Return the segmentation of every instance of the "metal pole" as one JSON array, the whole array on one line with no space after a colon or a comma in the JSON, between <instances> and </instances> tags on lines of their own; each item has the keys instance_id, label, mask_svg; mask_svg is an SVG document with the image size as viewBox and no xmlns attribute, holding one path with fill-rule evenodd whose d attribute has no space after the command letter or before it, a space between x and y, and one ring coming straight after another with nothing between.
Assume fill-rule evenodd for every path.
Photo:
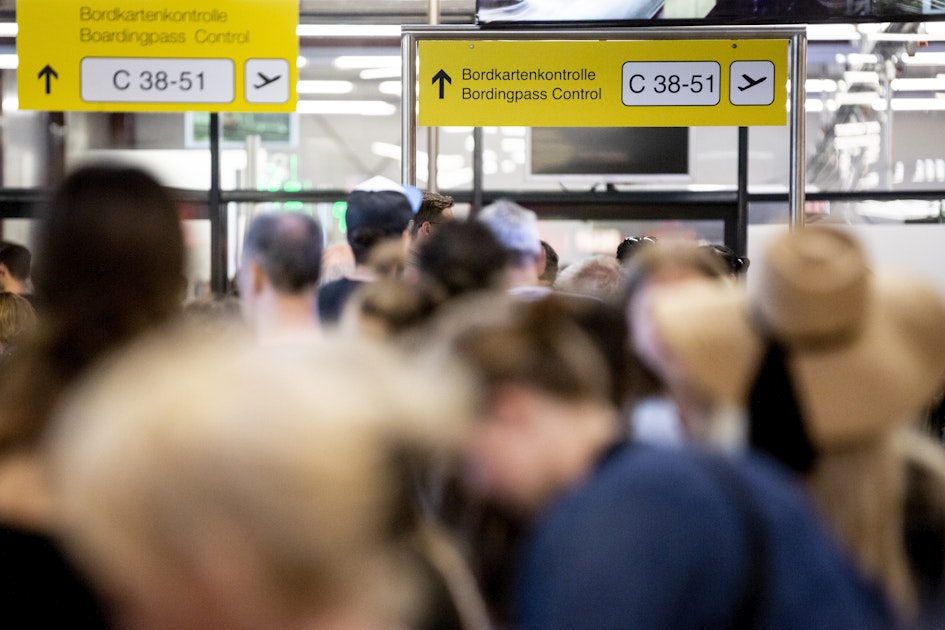
<instances>
[{"instance_id":1,"label":"metal pole","mask_svg":"<svg viewBox=\"0 0 945 630\"><path fill-rule=\"evenodd\" d=\"M247 165L242 177L239 188L251 190L258 190L259 175L258 170L261 147L261 135L248 135L244 142L246 154ZM237 211L234 232L235 236L234 247L234 256L236 261L240 261L242 254L242 243L245 227L249 226L255 217L258 204L252 203L245 203L237 205Z\"/></svg>"},{"instance_id":2,"label":"metal pole","mask_svg":"<svg viewBox=\"0 0 945 630\"><path fill-rule=\"evenodd\" d=\"M474 127L473 132L473 157L472 161L473 169L473 183L471 216L475 216L482 209L483 203L483 127Z\"/></svg>"},{"instance_id":3,"label":"metal pole","mask_svg":"<svg viewBox=\"0 0 945 630\"><path fill-rule=\"evenodd\" d=\"M734 243L730 244L739 256L747 256L748 208L749 127L738 127L738 180L737 184L738 190L737 211Z\"/></svg>"},{"instance_id":4,"label":"metal pole","mask_svg":"<svg viewBox=\"0 0 945 630\"><path fill-rule=\"evenodd\" d=\"M428 158L427 189L434 192L438 192L438 171L437 166L439 150L439 127L427 127L427 150Z\"/></svg>"},{"instance_id":5,"label":"metal pole","mask_svg":"<svg viewBox=\"0 0 945 630\"><path fill-rule=\"evenodd\" d=\"M417 75L416 65L417 55L417 39L411 34L405 32L402 36L402 79L403 83L402 92L402 180L404 184L416 185L416 157L417 101L416 97Z\"/></svg>"},{"instance_id":6,"label":"metal pole","mask_svg":"<svg viewBox=\"0 0 945 630\"><path fill-rule=\"evenodd\" d=\"M427 188L434 192L438 192L438 172L439 136L439 127L428 127L427 132L427 143L428 165ZM432 25L438 25L440 22L440 5L439 0L429 0L428 5L428 23Z\"/></svg>"},{"instance_id":7,"label":"metal pole","mask_svg":"<svg viewBox=\"0 0 945 630\"><path fill-rule=\"evenodd\" d=\"M893 129L893 113L891 104L893 99L891 84L896 74L896 69L892 60L887 59L884 63L884 71L882 77L882 84L884 91L884 99L886 107L881 120L881 153L879 173L880 177L880 188L884 190L891 190L893 185L894 167L892 153Z\"/></svg>"},{"instance_id":8,"label":"metal pole","mask_svg":"<svg viewBox=\"0 0 945 630\"><path fill-rule=\"evenodd\" d=\"M805 220L806 154L805 146L806 136L805 124L806 120L805 102L806 88L806 62L807 44L806 33L796 33L791 39L790 71L791 91L791 110L789 120L790 148L790 185L789 190L790 226L792 230L804 228Z\"/></svg>"},{"instance_id":9,"label":"metal pole","mask_svg":"<svg viewBox=\"0 0 945 630\"><path fill-rule=\"evenodd\" d=\"M209 121L211 174L208 204L209 215L211 226L211 288L214 294L223 295L228 291L228 260L227 251L228 219L225 205L222 200L220 177L220 125L218 113L211 113Z\"/></svg>"}]
</instances>

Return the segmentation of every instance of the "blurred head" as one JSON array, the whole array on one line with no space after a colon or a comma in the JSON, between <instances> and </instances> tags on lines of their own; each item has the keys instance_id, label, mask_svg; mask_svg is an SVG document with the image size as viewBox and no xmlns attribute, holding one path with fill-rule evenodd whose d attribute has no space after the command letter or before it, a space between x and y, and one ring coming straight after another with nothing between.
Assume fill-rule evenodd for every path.
<instances>
[{"instance_id":1,"label":"blurred head","mask_svg":"<svg viewBox=\"0 0 945 630\"><path fill-rule=\"evenodd\" d=\"M43 314L36 335L24 342L17 357L18 365L0 385L4 421L0 427L0 449L33 448L62 392L91 364L142 334L164 325L180 314L185 282L185 248L176 205L167 190L148 174L136 168L113 165L82 166L67 176L55 192L40 227L37 257L33 272L34 289Z\"/></svg>"},{"instance_id":2,"label":"blurred head","mask_svg":"<svg viewBox=\"0 0 945 630\"><path fill-rule=\"evenodd\" d=\"M16 341L22 335L30 333L35 329L37 319L33 308L27 299L10 292L0 292L0 349L5 349Z\"/></svg>"},{"instance_id":3,"label":"blurred head","mask_svg":"<svg viewBox=\"0 0 945 630\"><path fill-rule=\"evenodd\" d=\"M402 277L407 264L407 253L400 242L395 240L389 240L379 244L371 250L367 262L377 279L398 279Z\"/></svg>"},{"instance_id":4,"label":"blurred head","mask_svg":"<svg viewBox=\"0 0 945 630\"><path fill-rule=\"evenodd\" d=\"M453 198L449 196L430 191L424 191L421 206L410 224L410 236L415 246L423 241L434 233L440 225L454 220L453 208L454 202Z\"/></svg>"},{"instance_id":5,"label":"blurred head","mask_svg":"<svg viewBox=\"0 0 945 630\"><path fill-rule=\"evenodd\" d=\"M166 335L149 341L96 373L64 406L49 445L54 480L62 510L64 540L76 560L110 599L124 627L153 629L240 628L408 627L417 598L412 571L401 552L413 522L403 512L406 475L399 471L406 453L429 453L452 443L466 413L464 386L449 369L420 366L405 357L349 339L249 351L228 339L223 342L202 337ZM421 399L410 394L414 383L437 378L438 388Z\"/></svg>"},{"instance_id":6,"label":"blurred head","mask_svg":"<svg viewBox=\"0 0 945 630\"><path fill-rule=\"evenodd\" d=\"M498 242L507 250L511 267L520 268L535 264L542 252L538 229L537 216L531 211L508 199L501 199L482 209L476 218L490 229Z\"/></svg>"},{"instance_id":7,"label":"blurred head","mask_svg":"<svg viewBox=\"0 0 945 630\"><path fill-rule=\"evenodd\" d=\"M31 270L31 253L25 246L10 242L2 242L0 246L0 289L20 293L24 292Z\"/></svg>"},{"instance_id":8,"label":"blurred head","mask_svg":"<svg viewBox=\"0 0 945 630\"><path fill-rule=\"evenodd\" d=\"M373 282L366 283L357 290L345 306L341 322L342 328L353 333L379 339L394 339L406 333L417 331L434 314L439 302L438 295L423 285L414 286L395 278L383 278Z\"/></svg>"},{"instance_id":9,"label":"blurred head","mask_svg":"<svg viewBox=\"0 0 945 630\"><path fill-rule=\"evenodd\" d=\"M680 286L654 293L646 307L653 344L645 354L658 369L671 368L672 379L716 404L744 406L750 414L752 443L796 470L807 472L816 461L816 454L879 440L929 402L945 380L945 300L935 288L913 278L871 272L862 246L849 234L836 229L813 227L798 233L784 232L766 250L762 281L751 295L725 285ZM786 440L790 429L796 441Z\"/></svg>"},{"instance_id":10,"label":"blurred head","mask_svg":"<svg viewBox=\"0 0 945 630\"><path fill-rule=\"evenodd\" d=\"M114 337L129 335L133 330L146 328L151 322L165 319L179 311L184 284L184 244L176 206L168 191L148 173L132 167L103 165L82 167L70 174L58 188L41 226L38 245L39 253L33 276L36 295L45 313L59 320L69 320L77 327L91 330L106 325Z\"/></svg>"},{"instance_id":11,"label":"blurred head","mask_svg":"<svg viewBox=\"0 0 945 630\"><path fill-rule=\"evenodd\" d=\"M619 262L624 263L628 262L633 255L646 245L656 243L656 239L647 236L641 237L626 237L618 246L616 252L616 257Z\"/></svg>"},{"instance_id":12,"label":"blurred head","mask_svg":"<svg viewBox=\"0 0 945 630\"><path fill-rule=\"evenodd\" d=\"M255 216L246 233L243 250L243 266L250 277L254 274L262 274L270 286L279 294L296 295L315 289L319 279L323 246L323 237L319 224L311 217L298 213L266 213ZM241 295L253 294L245 285L240 291Z\"/></svg>"},{"instance_id":13,"label":"blurred head","mask_svg":"<svg viewBox=\"0 0 945 630\"><path fill-rule=\"evenodd\" d=\"M375 177L360 184L349 194L345 216L348 243L351 247L357 264L362 265L367 263L369 253L377 245L383 241L402 237L409 224L419 209L422 201L422 193L418 188L398 184L386 178Z\"/></svg>"},{"instance_id":14,"label":"blurred head","mask_svg":"<svg viewBox=\"0 0 945 630\"><path fill-rule=\"evenodd\" d=\"M611 256L597 255L568 266L559 276L555 284L555 288L561 291L593 297L614 303L622 296L625 280L623 269L618 261Z\"/></svg>"},{"instance_id":15,"label":"blurred head","mask_svg":"<svg viewBox=\"0 0 945 630\"><path fill-rule=\"evenodd\" d=\"M505 306L495 303L492 313L504 309L508 316L505 321L477 320L455 338L455 351L471 366L483 385L483 405L469 450L469 482L473 490L521 512L533 513L588 472L599 452L618 439L618 423L611 397L612 384L605 362L595 345L557 297Z\"/></svg>"},{"instance_id":16,"label":"blurred head","mask_svg":"<svg viewBox=\"0 0 945 630\"><path fill-rule=\"evenodd\" d=\"M631 337L631 358L630 379L631 397L638 399L655 394L663 390L660 382L638 357L652 341L649 322L641 308L648 295L657 287L690 281L711 281L726 277L727 270L718 256L693 242L685 241L662 240L649 243L634 254L626 270L626 281L624 295L624 305Z\"/></svg>"},{"instance_id":17,"label":"blurred head","mask_svg":"<svg viewBox=\"0 0 945 630\"><path fill-rule=\"evenodd\" d=\"M542 239L541 244L543 250L545 265L538 279L546 286L553 286L557 279L559 268L559 256L552 246Z\"/></svg>"},{"instance_id":18,"label":"blurred head","mask_svg":"<svg viewBox=\"0 0 945 630\"><path fill-rule=\"evenodd\" d=\"M663 240L650 242L636 252L627 266L627 290L631 296L644 285L650 286L694 279L718 278L725 276L728 270L724 262L716 253L687 240Z\"/></svg>"},{"instance_id":19,"label":"blurred head","mask_svg":"<svg viewBox=\"0 0 945 630\"><path fill-rule=\"evenodd\" d=\"M713 244L704 246L722 259L731 276L736 277L746 273L750 265L750 259L746 256L738 256L734 250L727 246L719 244Z\"/></svg>"},{"instance_id":20,"label":"blurred head","mask_svg":"<svg viewBox=\"0 0 945 630\"><path fill-rule=\"evenodd\" d=\"M422 276L441 288L449 298L465 293L480 290L500 288L508 258L505 248L498 242L489 228L476 221L452 222L441 226L431 238L422 243L417 253L416 262Z\"/></svg>"}]
</instances>

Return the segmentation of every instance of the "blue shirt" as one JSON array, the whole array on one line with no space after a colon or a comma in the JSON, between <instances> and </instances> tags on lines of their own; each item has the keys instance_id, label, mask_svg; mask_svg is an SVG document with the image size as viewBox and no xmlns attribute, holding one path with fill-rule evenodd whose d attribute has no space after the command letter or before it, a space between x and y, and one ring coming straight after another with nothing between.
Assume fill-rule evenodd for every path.
<instances>
[{"instance_id":1,"label":"blue shirt","mask_svg":"<svg viewBox=\"0 0 945 630\"><path fill-rule=\"evenodd\" d=\"M735 628L865 630L894 627L890 610L878 591L861 578L816 518L801 489L776 466L755 455L733 461L690 451L667 451L641 446L623 446L610 453L588 480L555 503L540 520L526 553L519 601L525 630L623 629L670 630Z\"/></svg>"}]
</instances>

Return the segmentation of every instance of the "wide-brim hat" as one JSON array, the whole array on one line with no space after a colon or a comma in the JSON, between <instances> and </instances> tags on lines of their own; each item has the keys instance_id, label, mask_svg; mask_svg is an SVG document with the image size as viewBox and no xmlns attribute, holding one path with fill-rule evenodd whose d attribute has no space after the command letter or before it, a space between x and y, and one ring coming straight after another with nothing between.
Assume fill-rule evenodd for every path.
<instances>
[{"instance_id":1,"label":"wide-brim hat","mask_svg":"<svg viewBox=\"0 0 945 630\"><path fill-rule=\"evenodd\" d=\"M746 406L760 364L771 341L781 345L806 431L815 446L823 450L875 438L924 407L945 383L945 299L936 289L914 278L872 274L863 251L852 236L836 228L813 227L779 236L767 252L758 291L749 294L737 287L702 283L656 291L647 307L660 352L692 389L716 403Z\"/></svg>"}]
</instances>

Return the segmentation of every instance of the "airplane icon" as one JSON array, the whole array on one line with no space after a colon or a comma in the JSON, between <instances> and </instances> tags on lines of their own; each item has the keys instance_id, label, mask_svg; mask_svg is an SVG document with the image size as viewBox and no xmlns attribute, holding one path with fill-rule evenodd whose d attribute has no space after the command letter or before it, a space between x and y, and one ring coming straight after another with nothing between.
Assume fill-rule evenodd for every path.
<instances>
[{"instance_id":1,"label":"airplane icon","mask_svg":"<svg viewBox=\"0 0 945 630\"><path fill-rule=\"evenodd\" d=\"M277 75L271 78L267 76L261 72L257 72L258 77L263 81L261 83L254 85L254 89L260 89L280 79L282 75Z\"/></svg>"},{"instance_id":2,"label":"airplane icon","mask_svg":"<svg viewBox=\"0 0 945 630\"><path fill-rule=\"evenodd\" d=\"M743 86L738 86L739 91L744 91L757 85L765 81L767 77L763 76L758 79L754 79L747 74L742 74L743 79L748 83Z\"/></svg>"}]
</instances>

